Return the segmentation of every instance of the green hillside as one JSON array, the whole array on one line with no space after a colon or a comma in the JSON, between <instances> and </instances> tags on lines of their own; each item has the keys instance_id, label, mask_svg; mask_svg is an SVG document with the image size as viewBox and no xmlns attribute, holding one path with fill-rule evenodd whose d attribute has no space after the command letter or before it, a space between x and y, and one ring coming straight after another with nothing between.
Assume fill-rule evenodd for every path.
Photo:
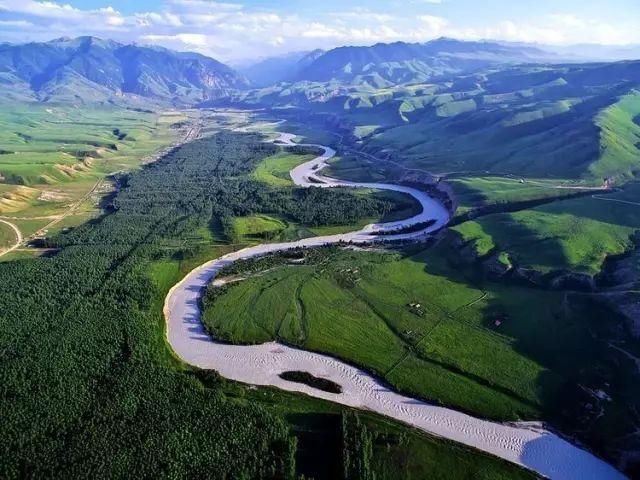
<instances>
[{"instance_id":1,"label":"green hillside","mask_svg":"<svg viewBox=\"0 0 640 480\"><path fill-rule=\"evenodd\" d=\"M598 160L590 166L590 172L597 177L606 177L620 175L631 178L640 172L640 91L634 89L628 94L623 96L614 104L600 112L594 121L600 130L600 138L601 152Z\"/></svg>"},{"instance_id":2,"label":"green hillside","mask_svg":"<svg viewBox=\"0 0 640 480\"><path fill-rule=\"evenodd\" d=\"M345 83L334 79L326 82L303 81L281 87L243 92L217 103L250 106L278 106L297 107L299 117L305 112L340 120L340 133L359 149L382 158L389 158L409 168L418 168L441 174L513 174L521 177L579 179L591 184L600 184L608 177L624 183L638 170L640 104L636 89L640 81L640 62L622 62L611 64L512 66L492 67L477 73L417 84L376 86L366 82Z\"/></svg>"},{"instance_id":3,"label":"green hillside","mask_svg":"<svg viewBox=\"0 0 640 480\"><path fill-rule=\"evenodd\" d=\"M245 280L222 287L210 286L205 300L204 321L214 336L235 343L260 343L275 339L309 350L328 353L366 368L402 391L484 417L501 420L523 420L544 419L578 436L600 451L615 455L613 444L625 444L624 438L632 429L626 417L636 408L638 390L633 362L628 362L624 353L609 348L608 341L623 342L627 351L638 351L638 340L617 330L618 319L588 297L564 291L546 291L522 285L483 281L473 274L473 270L450 263L458 253L443 242L436 247L398 254L327 249L304 252L303 261L277 257L238 263L220 274L249 276ZM610 400L603 400L589 393L602 390Z\"/></svg>"},{"instance_id":4,"label":"green hillside","mask_svg":"<svg viewBox=\"0 0 640 480\"><path fill-rule=\"evenodd\" d=\"M144 111L113 107L76 109L66 106L45 106L34 104L13 104L11 108L3 109L0 115L0 175L5 183L19 185L55 184L68 182L81 178L91 178L104 171L115 171L126 166L137 153L150 152L167 143L156 130L161 129L164 136L171 128L171 114L162 119L161 112ZM172 121L176 123L184 117L176 113Z\"/></svg>"}]
</instances>

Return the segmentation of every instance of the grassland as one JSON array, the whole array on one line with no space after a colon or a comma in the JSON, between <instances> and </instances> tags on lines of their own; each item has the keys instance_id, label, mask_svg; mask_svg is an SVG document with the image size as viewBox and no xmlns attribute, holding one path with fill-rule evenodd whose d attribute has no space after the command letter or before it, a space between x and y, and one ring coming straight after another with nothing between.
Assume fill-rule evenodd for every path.
<instances>
[{"instance_id":1,"label":"grassland","mask_svg":"<svg viewBox=\"0 0 640 480\"><path fill-rule=\"evenodd\" d=\"M447 183L452 187L458 206L457 214L465 213L471 209L491 205L504 205L516 202L523 202L533 200L557 198L573 194L578 190L556 188L559 186L580 188L575 182L543 179L527 179L516 177L481 177L457 177L447 178Z\"/></svg>"},{"instance_id":2,"label":"grassland","mask_svg":"<svg viewBox=\"0 0 640 480\"><path fill-rule=\"evenodd\" d=\"M0 251L4 250L3 249L12 245L16 242L16 235L14 231L9 226L5 224L0 222Z\"/></svg>"},{"instance_id":3,"label":"grassland","mask_svg":"<svg viewBox=\"0 0 640 480\"><path fill-rule=\"evenodd\" d=\"M471 413L498 420L543 419L581 435L594 447L605 449L630 431L622 412L633 410L639 390L634 379L635 366L609 347L606 338L618 329L615 318L603 316L603 310L579 295L481 281L463 267L452 267L447 259L455 255L445 244L434 248L405 255L329 250L319 258L307 257L306 262L276 266L216 291L213 286L205 302L204 322L216 337L235 343L260 343L275 339L310 350L332 354L372 371L399 390ZM633 351L640 347L637 341L626 338L625 342ZM600 391L614 400L607 402L590 393Z\"/></svg>"},{"instance_id":4,"label":"grassland","mask_svg":"<svg viewBox=\"0 0 640 480\"><path fill-rule=\"evenodd\" d=\"M176 140L181 133L173 126L186 120L189 114L174 111L154 112L113 107L79 108L52 105L16 104L2 110L0 117L0 214L17 225L25 236L51 234L62 229L80 224L99 214L99 199L112 187L104 179L109 173L131 170Z\"/></svg>"},{"instance_id":5,"label":"grassland","mask_svg":"<svg viewBox=\"0 0 640 480\"><path fill-rule=\"evenodd\" d=\"M451 279L425 272L425 266L443 269L436 254L422 253L413 257L401 258L386 254L364 254L341 252L332 254L316 265L294 265L280 268L242 282L234 286L205 310L205 322L218 336L234 342L263 342L276 338L311 350L327 352L367 367L401 389L435 401L496 418L507 419L539 417L543 402L536 380L545 370L540 364L522 357L512 350L509 339L501 335L503 328L496 331L482 312L508 292L493 291L491 295L455 277ZM540 295L535 312L512 304L502 312L516 325L550 309L559 296L552 294ZM498 371L489 365L497 363L506 366ZM521 292L516 288L509 293Z\"/></svg>"},{"instance_id":6,"label":"grassland","mask_svg":"<svg viewBox=\"0 0 640 480\"><path fill-rule=\"evenodd\" d=\"M630 236L640 228L640 214L636 203L640 198L640 187L636 182L626 186L619 192L558 201L534 208L511 213L492 214L457 226L452 229L460 233L465 242L471 242L479 256L495 251L507 252L519 264L543 272L566 269L594 276L599 273L606 256L623 253L633 246Z\"/></svg>"},{"instance_id":7,"label":"grassland","mask_svg":"<svg viewBox=\"0 0 640 480\"><path fill-rule=\"evenodd\" d=\"M271 157L264 159L257 167L253 175L256 180L275 186L292 186L293 184L289 174L290 170L301 164L311 160L317 156L313 154L308 154L302 155L288 152L284 150Z\"/></svg>"},{"instance_id":8,"label":"grassland","mask_svg":"<svg viewBox=\"0 0 640 480\"><path fill-rule=\"evenodd\" d=\"M265 215L255 215L247 217L239 217L234 220L235 228L239 235L246 236L252 236L279 231L286 228L286 224L279 220Z\"/></svg>"},{"instance_id":9,"label":"grassland","mask_svg":"<svg viewBox=\"0 0 640 480\"><path fill-rule=\"evenodd\" d=\"M632 90L629 94L622 96L616 103L600 112L596 119L596 123L600 130L600 139L602 147L602 154L590 167L590 171L594 176L602 178L611 177L617 174L623 176L627 179L632 178L638 173L638 160L640 140L640 125L637 121L640 110L640 91Z\"/></svg>"},{"instance_id":10,"label":"grassland","mask_svg":"<svg viewBox=\"0 0 640 480\"><path fill-rule=\"evenodd\" d=\"M85 108L79 109L67 107L17 104L4 110L0 118L0 148L3 153L0 157L0 173L7 183L26 185L53 185L127 168L137 164L141 158L166 145L176 135L171 135L170 124L184 119L184 115L176 112L164 115L121 108Z\"/></svg>"}]
</instances>

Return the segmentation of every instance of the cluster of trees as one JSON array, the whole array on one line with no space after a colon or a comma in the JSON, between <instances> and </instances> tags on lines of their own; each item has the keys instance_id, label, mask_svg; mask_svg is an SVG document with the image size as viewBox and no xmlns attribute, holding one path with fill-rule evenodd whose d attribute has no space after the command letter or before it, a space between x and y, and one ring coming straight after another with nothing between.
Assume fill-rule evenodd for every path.
<instances>
[{"instance_id":1,"label":"cluster of trees","mask_svg":"<svg viewBox=\"0 0 640 480\"><path fill-rule=\"evenodd\" d=\"M214 224L224 225L224 219L256 213L286 213L305 224L345 223L389 209L386 202L331 189L275 189L251 180L249 174L260 160L275 153L277 147L262 142L258 135L222 133L183 145L142 170L124 178L107 215L46 240L47 245L61 250L53 257L0 263L0 409L3 413L0 428L0 478L37 477L169 477L204 476L216 478L289 478L294 474L296 443L284 419L252 404L239 403L225 396L222 389L177 367L164 341L164 322L160 309L165 293L148 274L151 263L169 254L166 245L187 245L196 229Z\"/></svg>"},{"instance_id":2,"label":"cluster of trees","mask_svg":"<svg viewBox=\"0 0 640 480\"><path fill-rule=\"evenodd\" d=\"M427 221L420 222L410 225L389 230L382 230L371 233L374 235L381 236L389 236L396 235L413 233L418 232L424 230L432 226L436 223L436 219L431 219Z\"/></svg>"},{"instance_id":3,"label":"cluster of trees","mask_svg":"<svg viewBox=\"0 0 640 480\"><path fill-rule=\"evenodd\" d=\"M342 393L342 386L326 378L317 377L305 371L285 371L278 375L285 380L298 383L301 383L317 389L331 393L338 394Z\"/></svg>"},{"instance_id":4,"label":"cluster of trees","mask_svg":"<svg viewBox=\"0 0 640 480\"><path fill-rule=\"evenodd\" d=\"M342 415L342 448L343 474L345 479L362 480L375 480L375 474L372 467L373 451L373 435L355 412L344 412Z\"/></svg>"},{"instance_id":5,"label":"cluster of trees","mask_svg":"<svg viewBox=\"0 0 640 480\"><path fill-rule=\"evenodd\" d=\"M147 272L151 261L165 253L161 246L169 240L185 238L193 229L209 222L213 214L234 214L241 207L233 194L242 182L236 179L276 148L257 141L254 136L229 134L216 136L188 144L127 179L114 202L115 212L49 240L49 244L62 249L55 257L0 263L0 409L3 413L0 428L0 477L184 477L193 475L221 478L289 478L293 473L295 442L284 420L255 405L235 402L218 389L206 387L198 378L178 368L165 343L160 305L166 292L158 288Z\"/></svg>"},{"instance_id":6,"label":"cluster of trees","mask_svg":"<svg viewBox=\"0 0 640 480\"><path fill-rule=\"evenodd\" d=\"M312 248L299 248L299 247L251 258L241 259L226 266L219 272L218 277L228 276L242 274L249 274L261 272L278 266L285 265L293 261L298 264L303 263L307 265L315 265L329 260L332 254L336 253L340 248L335 245L329 245Z\"/></svg>"}]
</instances>

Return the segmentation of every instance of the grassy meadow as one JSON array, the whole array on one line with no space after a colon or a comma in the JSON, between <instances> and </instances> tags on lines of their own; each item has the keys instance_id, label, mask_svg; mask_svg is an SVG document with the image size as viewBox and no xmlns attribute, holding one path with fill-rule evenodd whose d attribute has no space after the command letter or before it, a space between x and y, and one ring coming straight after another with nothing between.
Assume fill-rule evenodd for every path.
<instances>
[{"instance_id":1,"label":"grassy meadow","mask_svg":"<svg viewBox=\"0 0 640 480\"><path fill-rule=\"evenodd\" d=\"M51 235L66 228L78 225L100 214L99 203L104 194L112 190L113 186L104 178L111 173L130 170L139 166L143 160L151 158L178 138L179 130L173 126L186 121L190 113L173 111L155 112L119 107L77 107L53 105L21 104L15 103L0 112L0 215L20 228L25 238L35 235ZM2 260L17 258L17 252L6 256Z\"/></svg>"},{"instance_id":2,"label":"grassy meadow","mask_svg":"<svg viewBox=\"0 0 640 480\"><path fill-rule=\"evenodd\" d=\"M253 178L259 181L275 186L292 186L293 184L289 174L290 170L301 164L313 159L318 155L310 154L301 154L291 153L285 149L271 157L264 159L258 166L253 174Z\"/></svg>"},{"instance_id":3,"label":"grassy meadow","mask_svg":"<svg viewBox=\"0 0 640 480\"><path fill-rule=\"evenodd\" d=\"M310 350L331 354L368 369L399 390L444 405L494 420L547 420L570 431L588 432L590 444L600 449L629 432L630 425L622 420L622 412L634 408L639 389L633 379L634 364L608 346L606 339L616 331L617 320L603 316L603 310L580 295L482 281L470 270L448 264L452 253L445 244L430 249L399 254L328 249L299 263L278 262L263 272L250 273L247 279L219 289L212 286L205 302L204 321L214 336L235 343L261 343L274 339ZM587 392L601 391L614 400L609 404ZM640 349L640 344L627 338L629 349Z\"/></svg>"},{"instance_id":4,"label":"grassy meadow","mask_svg":"<svg viewBox=\"0 0 640 480\"><path fill-rule=\"evenodd\" d=\"M563 200L516 212L491 214L453 227L462 237L465 242L471 243L477 254L482 256L494 251L507 252L518 264L543 272L566 269L594 276L599 273L607 256L624 253L634 246L630 236L640 228L640 211L636 202L640 201L640 185L632 183L613 193L596 193L592 196Z\"/></svg>"},{"instance_id":5,"label":"grassy meadow","mask_svg":"<svg viewBox=\"0 0 640 480\"><path fill-rule=\"evenodd\" d=\"M53 185L73 181L79 178L88 178L133 166L143 157L160 149L168 143L167 134L172 138L170 125L185 118L184 114L178 112L163 114L112 107L78 108L62 106L24 105L18 104L4 110L0 116L0 150L0 171L5 183L24 185Z\"/></svg>"},{"instance_id":6,"label":"grassy meadow","mask_svg":"<svg viewBox=\"0 0 640 480\"><path fill-rule=\"evenodd\" d=\"M1 222L0 223L0 252L6 247L13 245L16 241L16 235L14 231L7 225Z\"/></svg>"},{"instance_id":7,"label":"grassy meadow","mask_svg":"<svg viewBox=\"0 0 640 480\"><path fill-rule=\"evenodd\" d=\"M535 382L544 370L542 366L513 352L508 338L489 326L483 313L499 293L489 296L482 289L425 271L425 261L440 263L436 255L424 252L414 257L403 258L388 254L333 252L315 265L297 265L285 266L251 278L229 288L229 292L217 298L205 312L205 322L217 336L235 342L261 343L275 338L307 349L331 353L367 368L401 389L431 400L497 419L538 418L542 409L541 393ZM536 314L512 307L507 315L525 317ZM541 312L559 298L550 293L548 302L538 302ZM509 368L497 370L491 367L497 357ZM488 359L485 351L494 351Z\"/></svg>"}]
</instances>

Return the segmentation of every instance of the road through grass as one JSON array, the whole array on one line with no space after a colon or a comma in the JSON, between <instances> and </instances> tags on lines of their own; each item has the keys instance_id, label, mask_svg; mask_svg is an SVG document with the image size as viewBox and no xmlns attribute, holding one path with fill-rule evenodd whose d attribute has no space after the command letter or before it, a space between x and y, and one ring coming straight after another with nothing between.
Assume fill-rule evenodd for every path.
<instances>
[{"instance_id":1,"label":"road through grass","mask_svg":"<svg viewBox=\"0 0 640 480\"><path fill-rule=\"evenodd\" d=\"M17 248L20 244L22 240L22 234L16 225L3 219L0 219L0 256L4 256Z\"/></svg>"}]
</instances>

